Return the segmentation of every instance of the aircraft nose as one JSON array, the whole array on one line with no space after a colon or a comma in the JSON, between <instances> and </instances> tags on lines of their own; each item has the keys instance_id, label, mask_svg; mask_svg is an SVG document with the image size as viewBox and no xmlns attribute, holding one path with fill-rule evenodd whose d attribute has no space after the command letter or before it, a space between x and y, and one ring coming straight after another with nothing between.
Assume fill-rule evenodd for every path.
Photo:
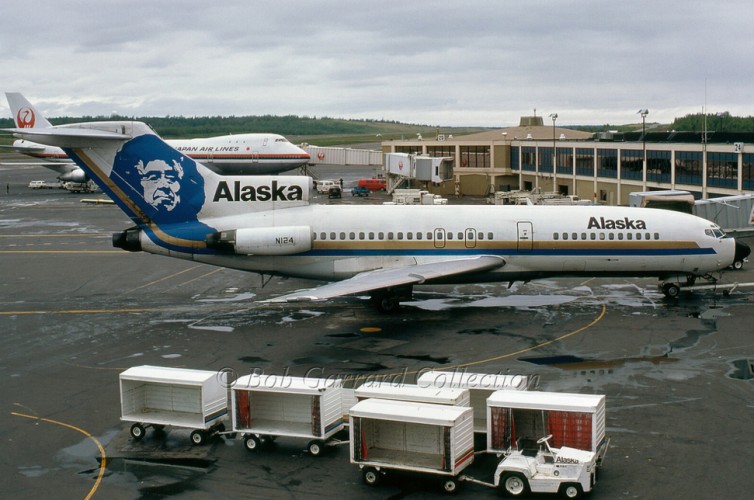
<instances>
[{"instance_id":1,"label":"aircraft nose","mask_svg":"<svg viewBox=\"0 0 754 500\"><path fill-rule=\"evenodd\" d=\"M736 239L735 246L735 251L734 262L743 262L751 253L751 249L748 244Z\"/></svg>"}]
</instances>

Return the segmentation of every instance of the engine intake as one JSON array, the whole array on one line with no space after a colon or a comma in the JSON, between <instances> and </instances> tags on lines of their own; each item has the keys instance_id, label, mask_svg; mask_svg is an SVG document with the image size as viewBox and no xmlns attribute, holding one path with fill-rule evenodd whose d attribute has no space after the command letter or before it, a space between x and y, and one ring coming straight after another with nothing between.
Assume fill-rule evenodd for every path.
<instances>
[{"instance_id":1,"label":"engine intake","mask_svg":"<svg viewBox=\"0 0 754 500\"><path fill-rule=\"evenodd\" d=\"M118 233L113 233L112 238L113 246L116 248L120 248L132 252L137 252L142 251L141 241L140 240L141 230L136 228L132 228Z\"/></svg>"}]
</instances>

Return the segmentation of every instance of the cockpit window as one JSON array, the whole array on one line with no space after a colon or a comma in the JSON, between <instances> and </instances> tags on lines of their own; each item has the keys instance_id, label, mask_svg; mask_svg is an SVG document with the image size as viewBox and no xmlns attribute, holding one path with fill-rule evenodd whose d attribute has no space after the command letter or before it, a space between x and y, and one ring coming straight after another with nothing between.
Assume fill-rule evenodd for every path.
<instances>
[{"instance_id":1,"label":"cockpit window","mask_svg":"<svg viewBox=\"0 0 754 500\"><path fill-rule=\"evenodd\" d=\"M721 238L725 237L725 234L720 228L716 227L715 228L705 229L705 234L710 237L717 238Z\"/></svg>"}]
</instances>

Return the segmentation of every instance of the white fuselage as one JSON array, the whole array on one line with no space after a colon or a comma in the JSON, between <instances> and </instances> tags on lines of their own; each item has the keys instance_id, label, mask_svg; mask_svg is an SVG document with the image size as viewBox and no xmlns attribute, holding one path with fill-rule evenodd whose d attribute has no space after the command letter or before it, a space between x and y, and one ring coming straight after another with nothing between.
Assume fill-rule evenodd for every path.
<instances>
[{"instance_id":1,"label":"white fuselage","mask_svg":"<svg viewBox=\"0 0 754 500\"><path fill-rule=\"evenodd\" d=\"M297 254L266 255L210 254L169 251L170 255L233 268L323 280L344 279L365 271L442 261L479 255L495 255L505 259L505 265L493 271L471 277L464 276L454 281L503 281L562 275L649 276L702 275L725 268L733 261L735 241L724 237L713 223L690 215L652 209L576 206L570 207L465 205L461 206L339 205L308 205L213 219L213 226L225 230L247 227L310 227L311 250ZM169 252L142 236L143 250L160 254Z\"/></svg>"},{"instance_id":2,"label":"white fuselage","mask_svg":"<svg viewBox=\"0 0 754 500\"><path fill-rule=\"evenodd\" d=\"M306 164L310 159L309 154L280 135L263 133L254 134L235 134L223 136L164 141L179 151L209 167L216 172L225 175L269 175L287 171ZM13 145L19 152L44 161L65 163L71 165L71 169L80 170L60 147L45 145L25 140L16 140ZM79 177L83 179L86 175L81 170Z\"/></svg>"}]
</instances>

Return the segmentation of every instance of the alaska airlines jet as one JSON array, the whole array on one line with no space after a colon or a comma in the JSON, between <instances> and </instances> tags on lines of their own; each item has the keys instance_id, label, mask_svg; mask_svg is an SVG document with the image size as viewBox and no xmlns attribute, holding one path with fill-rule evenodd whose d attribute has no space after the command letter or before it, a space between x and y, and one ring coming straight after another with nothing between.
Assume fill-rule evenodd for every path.
<instances>
[{"instance_id":1,"label":"alaska airlines jet","mask_svg":"<svg viewBox=\"0 0 754 500\"><path fill-rule=\"evenodd\" d=\"M725 235L716 224L691 215L655 209L591 206L326 205L310 203L312 180L304 176L221 176L162 141L147 125L139 122L101 122L42 129L11 129L15 136L65 148L65 152L113 199L137 225L113 236L113 246L131 251L142 251L258 273L317 279L333 283L275 298L272 302L317 300L358 293L370 293L378 308L385 311L396 310L400 301L410 297L413 285L430 284L498 282L562 276L652 276L664 281L663 289L668 296L678 295L680 283L693 282L698 276L713 280L712 275L749 254L749 247Z\"/></svg>"},{"instance_id":2,"label":"alaska airlines jet","mask_svg":"<svg viewBox=\"0 0 754 500\"><path fill-rule=\"evenodd\" d=\"M213 137L166 141L173 147L190 157L203 162L206 166L223 175L269 175L287 171L308 163L311 155L294 145L281 135L264 133L252 134L236 134ZM36 164L57 171L59 180L81 183L89 181L85 172L72 162L61 148L48 146L24 140L17 140L10 149L46 162ZM21 93L5 93L17 128L37 128L54 127Z\"/></svg>"}]
</instances>

